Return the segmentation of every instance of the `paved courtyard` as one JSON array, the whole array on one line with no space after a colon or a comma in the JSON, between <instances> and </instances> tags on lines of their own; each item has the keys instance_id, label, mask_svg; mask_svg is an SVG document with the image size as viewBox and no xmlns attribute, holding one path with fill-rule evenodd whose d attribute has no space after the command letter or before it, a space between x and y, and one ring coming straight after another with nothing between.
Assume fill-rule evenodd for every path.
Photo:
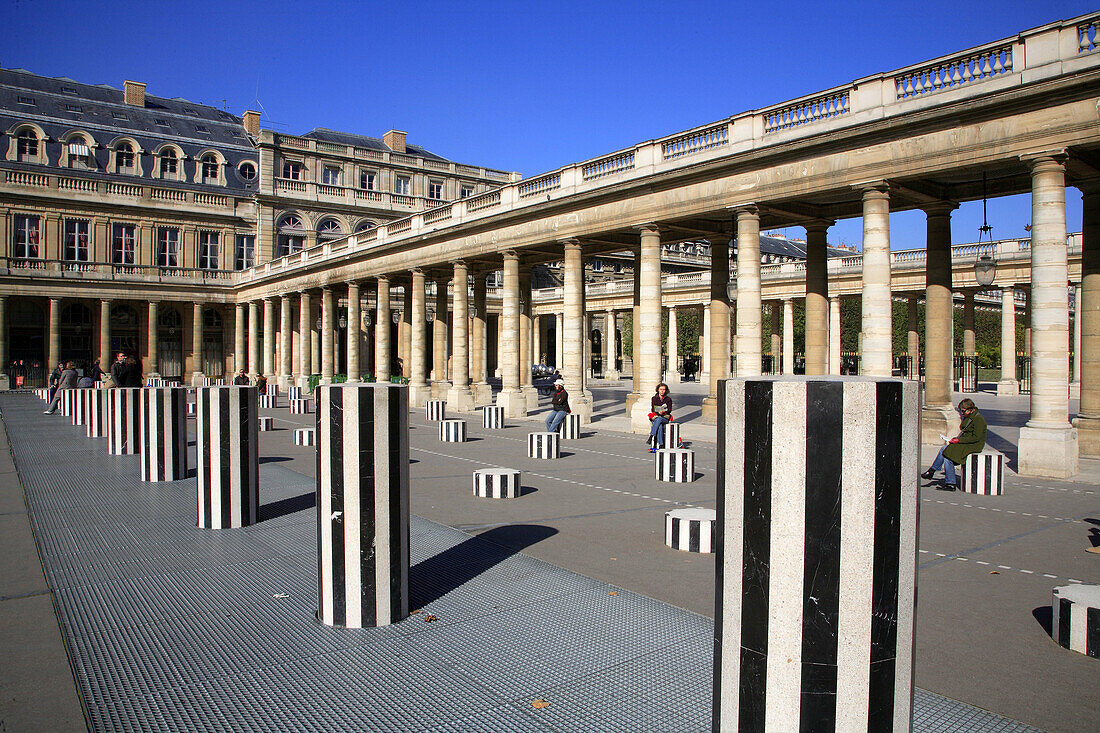
<instances>
[{"instance_id":1,"label":"paved courtyard","mask_svg":"<svg viewBox=\"0 0 1100 733\"><path fill-rule=\"evenodd\" d=\"M13 677L65 680L69 660L89 719L96 730L709 730L714 557L673 551L663 545L663 513L675 505L714 506L715 430L698 422L701 384L675 385L676 412L696 456L697 481L688 485L657 482L642 437L627 434L621 408L626 387L596 382L596 420L578 441L565 441L559 462L526 459L525 433L542 427L540 414L499 431L482 430L479 415L469 415L469 443L445 444L419 411L411 419L413 542L412 599L418 615L387 629L351 631L317 625L313 449L293 446L293 427L311 425L315 416L265 410L281 429L261 435L261 523L243 530L205 531L193 527L194 479L159 485L137 481L137 457L112 457L64 418L41 415L40 403L27 395L3 395L0 407L18 474L0 466L0 516L6 537L1 567L28 560L6 546L29 518L41 553L37 591L33 572L11 573L0 591L1 711L10 731L18 721L52 721L41 730L82 729L84 716L65 712L78 694L54 689L49 709L27 709L32 690L21 690ZM917 624L917 730L1095 730L1100 702L1100 662L1060 648L1048 636L1051 587L1077 582L1100 583L1100 557L1083 551L1100 540L1100 464L1085 461L1081 479L1070 483L1009 477L1005 496L988 498L922 489ZM975 400L990 419L991 445L1005 452L1012 468L1014 436L1026 418L1027 398L999 399L982 393ZM523 470L524 496L515 500L479 500L471 494L471 471L492 464ZM56 628L55 605L70 660L40 634ZM26 508L10 497L22 486Z\"/></svg>"}]
</instances>

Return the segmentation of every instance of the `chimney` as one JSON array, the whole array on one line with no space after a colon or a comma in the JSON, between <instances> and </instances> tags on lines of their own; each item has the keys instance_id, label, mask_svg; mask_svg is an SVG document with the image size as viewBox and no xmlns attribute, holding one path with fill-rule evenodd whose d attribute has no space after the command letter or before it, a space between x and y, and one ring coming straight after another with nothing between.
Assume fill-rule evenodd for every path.
<instances>
[{"instance_id":1,"label":"chimney","mask_svg":"<svg viewBox=\"0 0 1100 733\"><path fill-rule=\"evenodd\" d=\"M260 113L253 110L247 110L243 116L243 127L248 134L254 137L258 137L260 129Z\"/></svg>"},{"instance_id":2,"label":"chimney","mask_svg":"<svg viewBox=\"0 0 1100 733\"><path fill-rule=\"evenodd\" d=\"M125 104L134 106L145 107L145 92L146 84L127 80L124 83L124 100Z\"/></svg>"},{"instance_id":3,"label":"chimney","mask_svg":"<svg viewBox=\"0 0 1100 733\"><path fill-rule=\"evenodd\" d=\"M383 138L384 143L393 151L399 153L406 153L406 140L407 132L396 130L391 130L386 132Z\"/></svg>"}]
</instances>

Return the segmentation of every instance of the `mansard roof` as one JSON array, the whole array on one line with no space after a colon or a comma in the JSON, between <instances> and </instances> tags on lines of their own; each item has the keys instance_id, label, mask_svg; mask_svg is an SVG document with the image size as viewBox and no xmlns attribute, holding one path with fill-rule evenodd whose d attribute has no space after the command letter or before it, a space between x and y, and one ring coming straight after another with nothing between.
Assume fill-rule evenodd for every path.
<instances>
[{"instance_id":1,"label":"mansard roof","mask_svg":"<svg viewBox=\"0 0 1100 733\"><path fill-rule=\"evenodd\" d=\"M391 150L382 139L361 135L336 131L321 127L318 127L300 137L316 139L322 141L345 145L350 145L367 149L373 149L387 152ZM417 145L406 144L406 154L444 162L450 162L448 159L433 153Z\"/></svg>"}]
</instances>

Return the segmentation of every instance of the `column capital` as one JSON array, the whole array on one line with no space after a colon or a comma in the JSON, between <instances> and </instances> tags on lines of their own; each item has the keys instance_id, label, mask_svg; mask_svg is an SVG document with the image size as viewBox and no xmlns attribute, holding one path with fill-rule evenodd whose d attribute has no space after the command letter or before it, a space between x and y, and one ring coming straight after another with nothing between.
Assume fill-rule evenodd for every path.
<instances>
[{"instance_id":1,"label":"column capital","mask_svg":"<svg viewBox=\"0 0 1100 733\"><path fill-rule=\"evenodd\" d=\"M1068 152L1065 148L1060 148L1046 151L1024 154L1020 156L1020 160L1029 166L1033 173L1042 168L1048 168L1055 166L1060 169L1064 167L1064 164L1069 157Z\"/></svg>"},{"instance_id":2,"label":"column capital","mask_svg":"<svg viewBox=\"0 0 1100 733\"><path fill-rule=\"evenodd\" d=\"M808 233L815 232L825 233L829 228L835 224L835 220L829 219L813 219L802 224Z\"/></svg>"},{"instance_id":3,"label":"column capital","mask_svg":"<svg viewBox=\"0 0 1100 733\"><path fill-rule=\"evenodd\" d=\"M506 261L518 261L519 257L517 250L504 250L501 254L503 259Z\"/></svg>"},{"instance_id":4,"label":"column capital","mask_svg":"<svg viewBox=\"0 0 1100 733\"><path fill-rule=\"evenodd\" d=\"M659 228L658 223L650 222L641 223L632 225L631 228L641 233L659 233Z\"/></svg>"},{"instance_id":5,"label":"column capital","mask_svg":"<svg viewBox=\"0 0 1100 733\"><path fill-rule=\"evenodd\" d=\"M923 204L921 207L928 217L949 217L952 212L960 206L957 202L946 200Z\"/></svg>"},{"instance_id":6,"label":"column capital","mask_svg":"<svg viewBox=\"0 0 1100 733\"><path fill-rule=\"evenodd\" d=\"M760 214L760 210L758 206L755 202L748 202L746 203L727 207L728 212L729 211L739 219L743 216L752 216L759 218Z\"/></svg>"},{"instance_id":7,"label":"column capital","mask_svg":"<svg viewBox=\"0 0 1100 733\"><path fill-rule=\"evenodd\" d=\"M354 286L356 287L360 286L361 282L358 278L354 278L346 281L346 286L350 287Z\"/></svg>"},{"instance_id":8,"label":"column capital","mask_svg":"<svg viewBox=\"0 0 1100 733\"><path fill-rule=\"evenodd\" d=\"M853 183L852 188L862 193L864 200L870 199L880 198L889 196L890 185L888 181L884 180L877 180L854 184Z\"/></svg>"},{"instance_id":9,"label":"column capital","mask_svg":"<svg viewBox=\"0 0 1100 733\"><path fill-rule=\"evenodd\" d=\"M457 259L453 261L454 268L458 268L469 269L466 261L461 259Z\"/></svg>"},{"instance_id":10,"label":"column capital","mask_svg":"<svg viewBox=\"0 0 1100 733\"><path fill-rule=\"evenodd\" d=\"M574 248L581 249L583 245L580 239L573 237L567 237L569 238L558 239L559 243L566 249Z\"/></svg>"}]
</instances>

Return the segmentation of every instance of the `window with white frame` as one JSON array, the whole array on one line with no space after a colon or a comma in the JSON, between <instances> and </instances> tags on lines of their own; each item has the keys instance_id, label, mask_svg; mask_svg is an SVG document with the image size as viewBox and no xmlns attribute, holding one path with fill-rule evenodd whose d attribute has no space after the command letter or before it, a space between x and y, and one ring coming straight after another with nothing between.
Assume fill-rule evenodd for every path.
<instances>
[{"instance_id":1,"label":"window with white frame","mask_svg":"<svg viewBox=\"0 0 1100 733\"><path fill-rule=\"evenodd\" d=\"M68 156L68 163L70 167L90 170L95 168L94 160L89 143L82 137L78 136L71 139L66 145Z\"/></svg>"},{"instance_id":2,"label":"window with white frame","mask_svg":"<svg viewBox=\"0 0 1100 733\"><path fill-rule=\"evenodd\" d=\"M37 162L39 158L39 148L40 142L37 133L32 129L25 129L20 131L17 137L17 154L18 160L28 162Z\"/></svg>"},{"instance_id":3,"label":"window with white frame","mask_svg":"<svg viewBox=\"0 0 1100 733\"><path fill-rule=\"evenodd\" d=\"M317 230L319 238L324 239L334 239L344 235L345 233L342 225L336 219L325 219L318 225Z\"/></svg>"},{"instance_id":4,"label":"window with white frame","mask_svg":"<svg viewBox=\"0 0 1100 733\"><path fill-rule=\"evenodd\" d=\"M401 195L410 195L411 187L411 179L409 176L401 175L396 175L394 179L394 184L393 193Z\"/></svg>"},{"instance_id":5,"label":"window with white frame","mask_svg":"<svg viewBox=\"0 0 1100 733\"><path fill-rule=\"evenodd\" d=\"M280 219L277 225L276 251L274 256L279 257L300 251L304 248L305 238L305 227L301 218L295 215L288 215Z\"/></svg>"},{"instance_id":6,"label":"window with white frame","mask_svg":"<svg viewBox=\"0 0 1100 733\"><path fill-rule=\"evenodd\" d=\"M200 269L209 270L215 270L219 269L220 257L220 239L219 232L213 231L200 231L198 245L199 249L198 254L198 265Z\"/></svg>"},{"instance_id":7,"label":"window with white frame","mask_svg":"<svg viewBox=\"0 0 1100 733\"><path fill-rule=\"evenodd\" d=\"M13 220L12 247L12 256L18 258L38 259L42 257L42 250L40 244L41 218L37 216L23 215L14 215Z\"/></svg>"},{"instance_id":8,"label":"window with white frame","mask_svg":"<svg viewBox=\"0 0 1100 733\"><path fill-rule=\"evenodd\" d=\"M323 169L322 174L322 183L326 185L339 186L340 184L340 168L337 166L329 166L325 165Z\"/></svg>"},{"instance_id":9,"label":"window with white frame","mask_svg":"<svg viewBox=\"0 0 1100 733\"><path fill-rule=\"evenodd\" d=\"M89 252L89 221L85 219L76 219L66 218L63 225L64 229L64 237L63 260L70 262L86 262L90 261Z\"/></svg>"},{"instance_id":10,"label":"window with white frame","mask_svg":"<svg viewBox=\"0 0 1100 733\"><path fill-rule=\"evenodd\" d=\"M179 248L180 236L180 230L175 227L157 227L156 258L158 268L174 268L180 266Z\"/></svg>"},{"instance_id":11,"label":"window with white frame","mask_svg":"<svg viewBox=\"0 0 1100 733\"><path fill-rule=\"evenodd\" d=\"M460 198L464 199L472 197L474 195L475 189L473 184L466 183L462 183L460 186Z\"/></svg>"},{"instance_id":12,"label":"window with white frame","mask_svg":"<svg viewBox=\"0 0 1100 733\"><path fill-rule=\"evenodd\" d=\"M216 156L212 153L208 153L201 158L201 175L203 183L214 184L218 183L219 177L219 164Z\"/></svg>"},{"instance_id":13,"label":"window with white frame","mask_svg":"<svg viewBox=\"0 0 1100 733\"><path fill-rule=\"evenodd\" d=\"M245 161L240 163L237 170L241 178L246 181L252 181L256 179L257 173L255 165L250 161Z\"/></svg>"},{"instance_id":14,"label":"window with white frame","mask_svg":"<svg viewBox=\"0 0 1100 733\"><path fill-rule=\"evenodd\" d=\"M136 248L135 225L129 224L113 224L112 229L112 254L111 263L117 265L136 265Z\"/></svg>"},{"instance_id":15,"label":"window with white frame","mask_svg":"<svg viewBox=\"0 0 1100 733\"><path fill-rule=\"evenodd\" d=\"M178 169L179 161L175 149L169 147L164 149L160 154L160 171L161 177L174 179L178 177Z\"/></svg>"},{"instance_id":16,"label":"window with white frame","mask_svg":"<svg viewBox=\"0 0 1100 733\"><path fill-rule=\"evenodd\" d=\"M298 161L286 160L283 164L282 177L285 179L300 180L302 176L302 163Z\"/></svg>"},{"instance_id":17,"label":"window with white frame","mask_svg":"<svg viewBox=\"0 0 1100 733\"><path fill-rule=\"evenodd\" d=\"M135 155L133 146L127 142L121 142L116 149L116 170L121 173L132 173L135 168Z\"/></svg>"},{"instance_id":18,"label":"window with white frame","mask_svg":"<svg viewBox=\"0 0 1100 733\"><path fill-rule=\"evenodd\" d=\"M365 220L358 224L355 230L356 234L366 232L378 226L376 222L369 220Z\"/></svg>"},{"instance_id":19,"label":"window with white frame","mask_svg":"<svg viewBox=\"0 0 1100 733\"><path fill-rule=\"evenodd\" d=\"M439 180L429 180L428 187L428 198L438 200L442 199L443 195L443 181Z\"/></svg>"},{"instance_id":20,"label":"window with white frame","mask_svg":"<svg viewBox=\"0 0 1100 733\"><path fill-rule=\"evenodd\" d=\"M359 187L362 189L371 190L375 189L376 174L374 171L360 170L359 175Z\"/></svg>"},{"instance_id":21,"label":"window with white frame","mask_svg":"<svg viewBox=\"0 0 1100 733\"><path fill-rule=\"evenodd\" d=\"M251 267L254 263L254 247L255 239L254 235L236 234L236 241L234 265L236 270L243 270Z\"/></svg>"}]
</instances>

